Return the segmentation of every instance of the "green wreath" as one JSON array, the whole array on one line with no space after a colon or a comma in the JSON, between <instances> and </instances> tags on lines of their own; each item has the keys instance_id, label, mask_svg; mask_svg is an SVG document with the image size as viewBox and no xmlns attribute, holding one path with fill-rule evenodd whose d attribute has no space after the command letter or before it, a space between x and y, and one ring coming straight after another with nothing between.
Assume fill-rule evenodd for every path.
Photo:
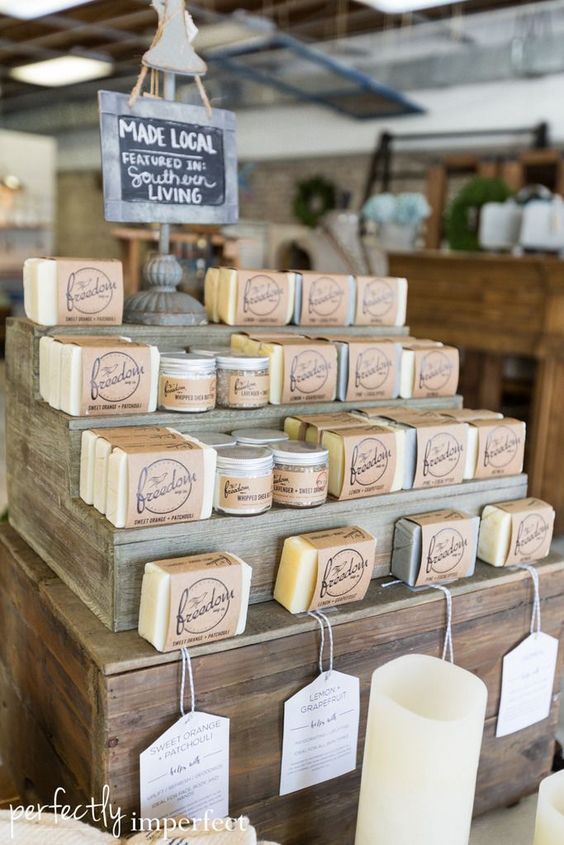
<instances>
[{"instance_id":1,"label":"green wreath","mask_svg":"<svg viewBox=\"0 0 564 845\"><path fill-rule=\"evenodd\" d=\"M445 214L445 231L450 248L454 250L469 251L479 251L479 216L481 207L488 202L503 202L513 195L506 183L499 179L476 177L469 181L459 192L453 200Z\"/></svg>"},{"instance_id":2,"label":"green wreath","mask_svg":"<svg viewBox=\"0 0 564 845\"><path fill-rule=\"evenodd\" d=\"M297 185L297 189L293 203L294 214L300 222L309 227L315 228L326 213L336 208L336 189L334 184L320 175L309 179L300 181Z\"/></svg>"}]
</instances>

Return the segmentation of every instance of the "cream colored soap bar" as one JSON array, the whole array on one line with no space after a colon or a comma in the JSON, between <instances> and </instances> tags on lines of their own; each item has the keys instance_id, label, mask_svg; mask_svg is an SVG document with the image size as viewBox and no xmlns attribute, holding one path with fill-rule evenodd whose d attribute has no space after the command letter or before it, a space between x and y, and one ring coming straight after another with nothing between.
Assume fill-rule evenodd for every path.
<instances>
[{"instance_id":1,"label":"cream colored soap bar","mask_svg":"<svg viewBox=\"0 0 564 845\"><path fill-rule=\"evenodd\" d=\"M547 556L552 540L555 512L551 505L538 499L529 498L486 506L482 512L478 548L478 557L484 562L496 567L539 560Z\"/></svg>"},{"instance_id":2,"label":"cream colored soap bar","mask_svg":"<svg viewBox=\"0 0 564 845\"><path fill-rule=\"evenodd\" d=\"M291 613L300 613L312 609L333 606L362 599L366 593L374 568L376 548L376 539L370 534L355 525L290 537L285 539L274 591L274 598Z\"/></svg>"},{"instance_id":3,"label":"cream colored soap bar","mask_svg":"<svg viewBox=\"0 0 564 845\"><path fill-rule=\"evenodd\" d=\"M28 258L23 265L24 310L29 319L42 325L50 326L67 324L78 325L118 325L122 323L123 313L123 274L121 261L110 260L56 258Z\"/></svg>"},{"instance_id":4,"label":"cream colored soap bar","mask_svg":"<svg viewBox=\"0 0 564 845\"><path fill-rule=\"evenodd\" d=\"M231 553L215 552L210 554L146 563L142 585L139 620L139 634L161 652L175 649L183 646L243 634L246 624L252 573L252 568L240 558ZM174 628L173 637L169 636L172 620Z\"/></svg>"},{"instance_id":5,"label":"cream colored soap bar","mask_svg":"<svg viewBox=\"0 0 564 845\"><path fill-rule=\"evenodd\" d=\"M289 324L293 314L295 293L295 274L258 270L239 270L228 268L220 268L218 289L217 312L220 321L228 325L239 325L280 326Z\"/></svg>"},{"instance_id":6,"label":"cream colored soap bar","mask_svg":"<svg viewBox=\"0 0 564 845\"><path fill-rule=\"evenodd\" d=\"M219 323L218 301L219 299L219 286L220 268L211 267L207 269L204 282L204 304L209 322Z\"/></svg>"},{"instance_id":7,"label":"cream colored soap bar","mask_svg":"<svg viewBox=\"0 0 564 845\"><path fill-rule=\"evenodd\" d=\"M216 450L187 435L181 436L193 446L188 454L159 449L158 444L149 444L144 451L152 453L146 456L143 467L133 473L132 464L138 460L140 450L136 447L115 447L109 458L106 501L106 517L116 528L208 519L212 512L217 454ZM201 451L203 462L201 475L192 471L195 451ZM192 516L184 516L184 511L192 513ZM194 511L193 502L198 506Z\"/></svg>"},{"instance_id":8,"label":"cream colored soap bar","mask_svg":"<svg viewBox=\"0 0 564 845\"><path fill-rule=\"evenodd\" d=\"M412 342L407 345L404 340L401 358L400 397L405 398L454 395L458 386L459 364L459 354L456 348L431 341Z\"/></svg>"},{"instance_id":9,"label":"cream colored soap bar","mask_svg":"<svg viewBox=\"0 0 564 845\"><path fill-rule=\"evenodd\" d=\"M388 463L392 460L392 455L387 455L379 435L392 434L394 469L382 492L393 492L402 489L405 472L405 431L395 426L383 424L322 432L321 445L329 451L329 470L328 489L330 494L336 498L352 498L352 495L343 496L343 491L347 485L353 490L356 482L356 495L361 496L378 494L378 484L385 475ZM347 460L346 438L354 439L356 444L351 456Z\"/></svg>"}]
</instances>

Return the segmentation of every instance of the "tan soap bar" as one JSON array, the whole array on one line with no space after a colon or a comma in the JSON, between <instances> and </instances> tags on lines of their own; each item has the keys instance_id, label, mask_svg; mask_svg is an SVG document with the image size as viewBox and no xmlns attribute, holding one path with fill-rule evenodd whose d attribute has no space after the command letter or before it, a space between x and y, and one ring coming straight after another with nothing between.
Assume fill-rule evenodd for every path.
<instances>
[{"instance_id":1,"label":"tan soap bar","mask_svg":"<svg viewBox=\"0 0 564 845\"><path fill-rule=\"evenodd\" d=\"M329 453L329 473L328 490L331 495L339 499L351 499L387 493L402 489L404 476L405 434L401 429L390 426L373 424L362 427L343 428L335 431L329 430L322 433L321 444Z\"/></svg>"},{"instance_id":2,"label":"tan soap bar","mask_svg":"<svg viewBox=\"0 0 564 845\"><path fill-rule=\"evenodd\" d=\"M555 511L551 505L539 499L530 497L518 500L487 505L482 512L480 527L478 554L479 558L489 564L497 567L540 560L548 555L552 539L555 516Z\"/></svg>"},{"instance_id":3,"label":"tan soap bar","mask_svg":"<svg viewBox=\"0 0 564 845\"><path fill-rule=\"evenodd\" d=\"M344 274L321 273L314 271L300 271L295 274L295 303L293 320L296 325L307 326L348 326L353 322L355 305L355 282L353 276Z\"/></svg>"},{"instance_id":4,"label":"tan soap bar","mask_svg":"<svg viewBox=\"0 0 564 845\"><path fill-rule=\"evenodd\" d=\"M354 321L355 325L380 326L401 326L405 325L406 313L408 284L405 278L394 277L356 276L356 303Z\"/></svg>"},{"instance_id":5,"label":"tan soap bar","mask_svg":"<svg viewBox=\"0 0 564 845\"><path fill-rule=\"evenodd\" d=\"M391 568L394 575L411 586L422 586L426 584L450 582L459 578L472 576L475 569L478 539L479 518L460 511L444 509L437 511L413 515L399 519L395 525Z\"/></svg>"},{"instance_id":6,"label":"tan soap bar","mask_svg":"<svg viewBox=\"0 0 564 845\"><path fill-rule=\"evenodd\" d=\"M500 419L475 419L468 427L475 430L473 462L473 477L479 479L515 475L523 472L526 436L526 426L525 422L511 418L504 417Z\"/></svg>"},{"instance_id":7,"label":"tan soap bar","mask_svg":"<svg viewBox=\"0 0 564 845\"><path fill-rule=\"evenodd\" d=\"M362 599L366 593L374 569L376 549L376 538L358 526L349 526L290 537L285 539L273 597L293 614L343 604Z\"/></svg>"},{"instance_id":8,"label":"tan soap bar","mask_svg":"<svg viewBox=\"0 0 564 845\"><path fill-rule=\"evenodd\" d=\"M292 440L304 440L309 443L320 444L323 431L328 429L337 430L341 428L359 427L365 425L366 421L360 419L350 412L338 412L332 413L305 415L286 417L284 424L284 430Z\"/></svg>"},{"instance_id":9,"label":"tan soap bar","mask_svg":"<svg viewBox=\"0 0 564 845\"><path fill-rule=\"evenodd\" d=\"M175 650L183 647L227 638L241 634L245 629L249 599L252 570L248 564L232 553L219 551L204 554L146 563L142 586L139 620L139 634L162 652Z\"/></svg>"},{"instance_id":10,"label":"tan soap bar","mask_svg":"<svg viewBox=\"0 0 564 845\"><path fill-rule=\"evenodd\" d=\"M279 326L288 324L291 320L294 306L295 288L295 274L274 272L269 270L243 270L220 267L218 291L217 311L220 321L228 325L248 325Z\"/></svg>"},{"instance_id":11,"label":"tan soap bar","mask_svg":"<svg viewBox=\"0 0 564 845\"><path fill-rule=\"evenodd\" d=\"M115 260L108 260L73 258L28 258L23 265L24 309L27 317L34 322L47 326L62 325L118 325L122 323L124 294L122 262Z\"/></svg>"},{"instance_id":12,"label":"tan soap bar","mask_svg":"<svg viewBox=\"0 0 564 845\"><path fill-rule=\"evenodd\" d=\"M219 323L219 313L218 309L219 295L219 286L220 268L209 267L206 272L204 283L204 305L209 322Z\"/></svg>"},{"instance_id":13,"label":"tan soap bar","mask_svg":"<svg viewBox=\"0 0 564 845\"><path fill-rule=\"evenodd\" d=\"M459 376L459 351L454 347L434 344L430 346L428 341L412 342L407 343L402 339L400 394L401 398L420 398L440 396L451 396L456 394Z\"/></svg>"},{"instance_id":14,"label":"tan soap bar","mask_svg":"<svg viewBox=\"0 0 564 845\"><path fill-rule=\"evenodd\" d=\"M368 336L357 336L351 337L344 335L320 338L335 343L338 356L338 369L337 398L341 401L365 401L396 398L399 394L400 384L400 368L402 348L400 344L390 339L373 338Z\"/></svg>"},{"instance_id":15,"label":"tan soap bar","mask_svg":"<svg viewBox=\"0 0 564 845\"><path fill-rule=\"evenodd\" d=\"M144 446L121 444L113 450L109 458L106 501L106 517L116 528L145 526L208 519L212 512L217 452L213 447L205 445L189 435L181 435L179 442L168 445L149 443Z\"/></svg>"},{"instance_id":16,"label":"tan soap bar","mask_svg":"<svg viewBox=\"0 0 564 845\"><path fill-rule=\"evenodd\" d=\"M334 344L324 341L289 337L260 341L259 354L269 356L270 390L269 400L271 404L315 402L329 402L335 400L337 384L337 352Z\"/></svg>"}]
</instances>

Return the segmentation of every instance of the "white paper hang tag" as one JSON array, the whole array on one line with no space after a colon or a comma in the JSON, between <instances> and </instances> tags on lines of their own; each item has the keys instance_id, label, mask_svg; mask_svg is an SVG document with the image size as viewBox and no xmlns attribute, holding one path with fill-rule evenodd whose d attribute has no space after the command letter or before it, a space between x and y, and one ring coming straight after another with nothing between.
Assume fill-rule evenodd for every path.
<instances>
[{"instance_id":1,"label":"white paper hang tag","mask_svg":"<svg viewBox=\"0 0 564 845\"><path fill-rule=\"evenodd\" d=\"M496 737L503 737L523 729L547 718L550 714L558 654L558 639L542 632L541 627L541 618L539 576L538 570L532 564L523 564L511 568L527 570L533 579L534 597L530 630L530 635L503 658L501 697L496 732Z\"/></svg>"},{"instance_id":2,"label":"white paper hang tag","mask_svg":"<svg viewBox=\"0 0 564 845\"><path fill-rule=\"evenodd\" d=\"M222 818L229 813L229 744L230 722L227 718L195 710L194 687L190 659L187 649L182 649L182 678L180 698L181 717L140 755L140 805L142 818L173 818L177 816L201 817L208 813L208 818ZM188 667L192 704L191 712L184 713L184 696L186 665Z\"/></svg>"},{"instance_id":3,"label":"white paper hang tag","mask_svg":"<svg viewBox=\"0 0 564 845\"><path fill-rule=\"evenodd\" d=\"M323 620L327 622L331 648L331 654L329 671L323 672L313 681L285 702L280 795L285 795L324 782L356 769L360 705L360 689L359 679L332 669L332 634L329 622L323 614L312 614L320 621L323 634ZM321 663L324 641L323 636L319 658Z\"/></svg>"}]
</instances>

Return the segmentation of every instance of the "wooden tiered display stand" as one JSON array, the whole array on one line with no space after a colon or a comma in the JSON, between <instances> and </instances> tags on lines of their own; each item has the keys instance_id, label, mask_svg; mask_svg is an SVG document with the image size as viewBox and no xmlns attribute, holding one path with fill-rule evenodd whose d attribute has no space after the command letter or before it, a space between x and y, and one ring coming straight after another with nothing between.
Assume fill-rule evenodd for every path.
<instances>
[{"instance_id":1,"label":"wooden tiered display stand","mask_svg":"<svg viewBox=\"0 0 564 845\"><path fill-rule=\"evenodd\" d=\"M478 513L486 503L522 497L526 491L525 475L421 491L408 491L352 502L334 502L306 511L275 509L261 516L242 518L215 516L209 521L135 530L117 530L78 498L78 467L81 431L91 426L169 424L185 432L280 424L289 413L329 411L361 406L358 402L269 407L256 412L216 410L201 416L163 413L124 417L71 418L46 406L38 397L38 343L45 330L16 319L8 328L8 461L11 528L0 531L0 751L23 789L26 783L45 802L57 786L65 786L72 801L83 802L109 784L111 801L129 813L138 810L138 754L173 722L178 712L179 654L159 654L135 633L143 563L152 559L223 548L241 555L253 566L252 607L244 636L192 649L198 708L231 718L231 813L249 813L261 836L288 845L349 845L353 842L361 759L355 773L283 798L278 798L283 702L316 676L318 624L307 616L293 617L270 599L283 539L293 533L356 523L376 534L379 546L375 578L364 601L333 612L336 669L360 676L362 744L371 671L391 658L413 652L440 654L446 609L442 597L432 590L413 594L401 585L384 591L380 578L388 573L394 521L401 515L448 506ZM550 719L503 739L494 738L503 656L528 633L533 592L527 574L479 565L476 576L454 585L454 649L457 663L484 678L490 692L476 806L476 812L508 804L533 791L551 768L558 703L557 685ZM227 344L232 328L173 329L123 326L117 333L157 343L162 351L206 344ZM552 557L540 566L544 631L559 637L564 596L564 561ZM457 406L460 398L412 402L423 407Z\"/></svg>"}]
</instances>

